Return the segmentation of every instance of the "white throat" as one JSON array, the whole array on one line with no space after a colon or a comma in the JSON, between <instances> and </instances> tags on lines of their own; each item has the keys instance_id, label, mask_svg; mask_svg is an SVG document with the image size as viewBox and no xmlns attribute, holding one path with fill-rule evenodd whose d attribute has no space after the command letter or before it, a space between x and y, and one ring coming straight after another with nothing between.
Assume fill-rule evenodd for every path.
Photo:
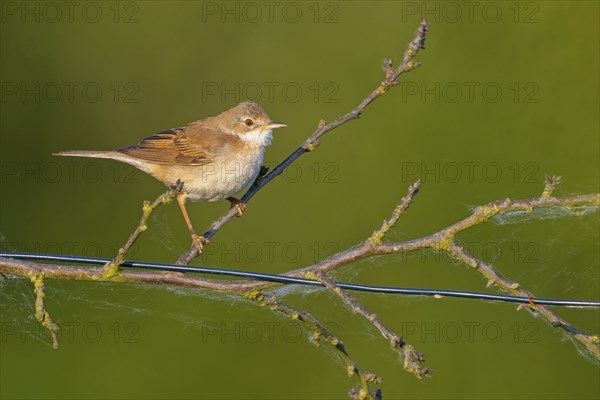
<instances>
[{"instance_id":1,"label":"white throat","mask_svg":"<svg viewBox=\"0 0 600 400\"><path fill-rule=\"evenodd\" d=\"M256 129L249 132L238 136L240 139L247 143L257 147L266 147L270 145L272 141L272 130L266 130Z\"/></svg>"}]
</instances>

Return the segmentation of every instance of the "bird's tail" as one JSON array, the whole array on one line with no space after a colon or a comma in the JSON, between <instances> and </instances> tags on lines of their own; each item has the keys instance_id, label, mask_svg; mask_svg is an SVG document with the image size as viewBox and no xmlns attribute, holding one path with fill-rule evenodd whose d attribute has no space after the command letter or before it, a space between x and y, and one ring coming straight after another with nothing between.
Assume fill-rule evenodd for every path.
<instances>
[{"instance_id":1,"label":"bird's tail","mask_svg":"<svg viewBox=\"0 0 600 400\"><path fill-rule=\"evenodd\" d=\"M57 153L53 153L53 155L62 156L78 157L97 158L111 159L120 160L123 158L123 154L119 153L115 151L95 151L77 150L75 151L62 151Z\"/></svg>"}]
</instances>

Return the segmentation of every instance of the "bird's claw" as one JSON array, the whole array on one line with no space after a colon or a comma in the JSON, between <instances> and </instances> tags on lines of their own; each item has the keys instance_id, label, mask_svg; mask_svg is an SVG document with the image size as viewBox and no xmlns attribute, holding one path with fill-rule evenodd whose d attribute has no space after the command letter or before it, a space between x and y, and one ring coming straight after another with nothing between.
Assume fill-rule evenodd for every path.
<instances>
[{"instance_id":1,"label":"bird's claw","mask_svg":"<svg viewBox=\"0 0 600 400\"><path fill-rule=\"evenodd\" d=\"M193 244L197 249L199 254L202 254L204 245L208 244L209 242L210 241L203 236L193 233L191 235Z\"/></svg>"},{"instance_id":2,"label":"bird's claw","mask_svg":"<svg viewBox=\"0 0 600 400\"><path fill-rule=\"evenodd\" d=\"M231 203L231 208L235 208L236 209L238 214L237 216L239 217L243 215L246 209L246 204L237 199L233 197L230 197L226 199Z\"/></svg>"},{"instance_id":3,"label":"bird's claw","mask_svg":"<svg viewBox=\"0 0 600 400\"><path fill-rule=\"evenodd\" d=\"M176 192L180 192L183 190L184 182L183 182L179 179L173 184L169 185L170 189L176 191Z\"/></svg>"}]
</instances>

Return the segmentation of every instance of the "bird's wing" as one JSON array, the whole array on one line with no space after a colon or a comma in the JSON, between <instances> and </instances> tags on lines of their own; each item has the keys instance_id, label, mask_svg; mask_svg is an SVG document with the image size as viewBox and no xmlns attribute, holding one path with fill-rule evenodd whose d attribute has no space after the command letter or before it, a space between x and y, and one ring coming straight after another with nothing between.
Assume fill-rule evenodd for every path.
<instances>
[{"instance_id":1,"label":"bird's wing","mask_svg":"<svg viewBox=\"0 0 600 400\"><path fill-rule=\"evenodd\" d=\"M204 165L213 162L215 155L221 152L227 141L219 140L220 133L210 129L202 128L176 128L166 131L157 133L143 140L136 145L119 149L118 152L122 153L135 158L158 164L181 165Z\"/></svg>"}]
</instances>

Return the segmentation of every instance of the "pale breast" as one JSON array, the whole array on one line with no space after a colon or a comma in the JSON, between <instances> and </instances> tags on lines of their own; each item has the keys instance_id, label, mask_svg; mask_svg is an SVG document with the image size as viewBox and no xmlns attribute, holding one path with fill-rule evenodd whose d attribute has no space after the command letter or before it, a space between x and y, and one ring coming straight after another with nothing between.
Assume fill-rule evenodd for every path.
<instances>
[{"instance_id":1,"label":"pale breast","mask_svg":"<svg viewBox=\"0 0 600 400\"><path fill-rule=\"evenodd\" d=\"M179 180L184 183L183 190L187 192L189 200L213 201L222 200L234 195L248 188L256 180L264 159L264 147L252 147L240 151L228 151L223 155L216 157L214 162L199 166L176 166L154 165L150 166L150 174L168 186L172 185Z\"/></svg>"}]
</instances>

